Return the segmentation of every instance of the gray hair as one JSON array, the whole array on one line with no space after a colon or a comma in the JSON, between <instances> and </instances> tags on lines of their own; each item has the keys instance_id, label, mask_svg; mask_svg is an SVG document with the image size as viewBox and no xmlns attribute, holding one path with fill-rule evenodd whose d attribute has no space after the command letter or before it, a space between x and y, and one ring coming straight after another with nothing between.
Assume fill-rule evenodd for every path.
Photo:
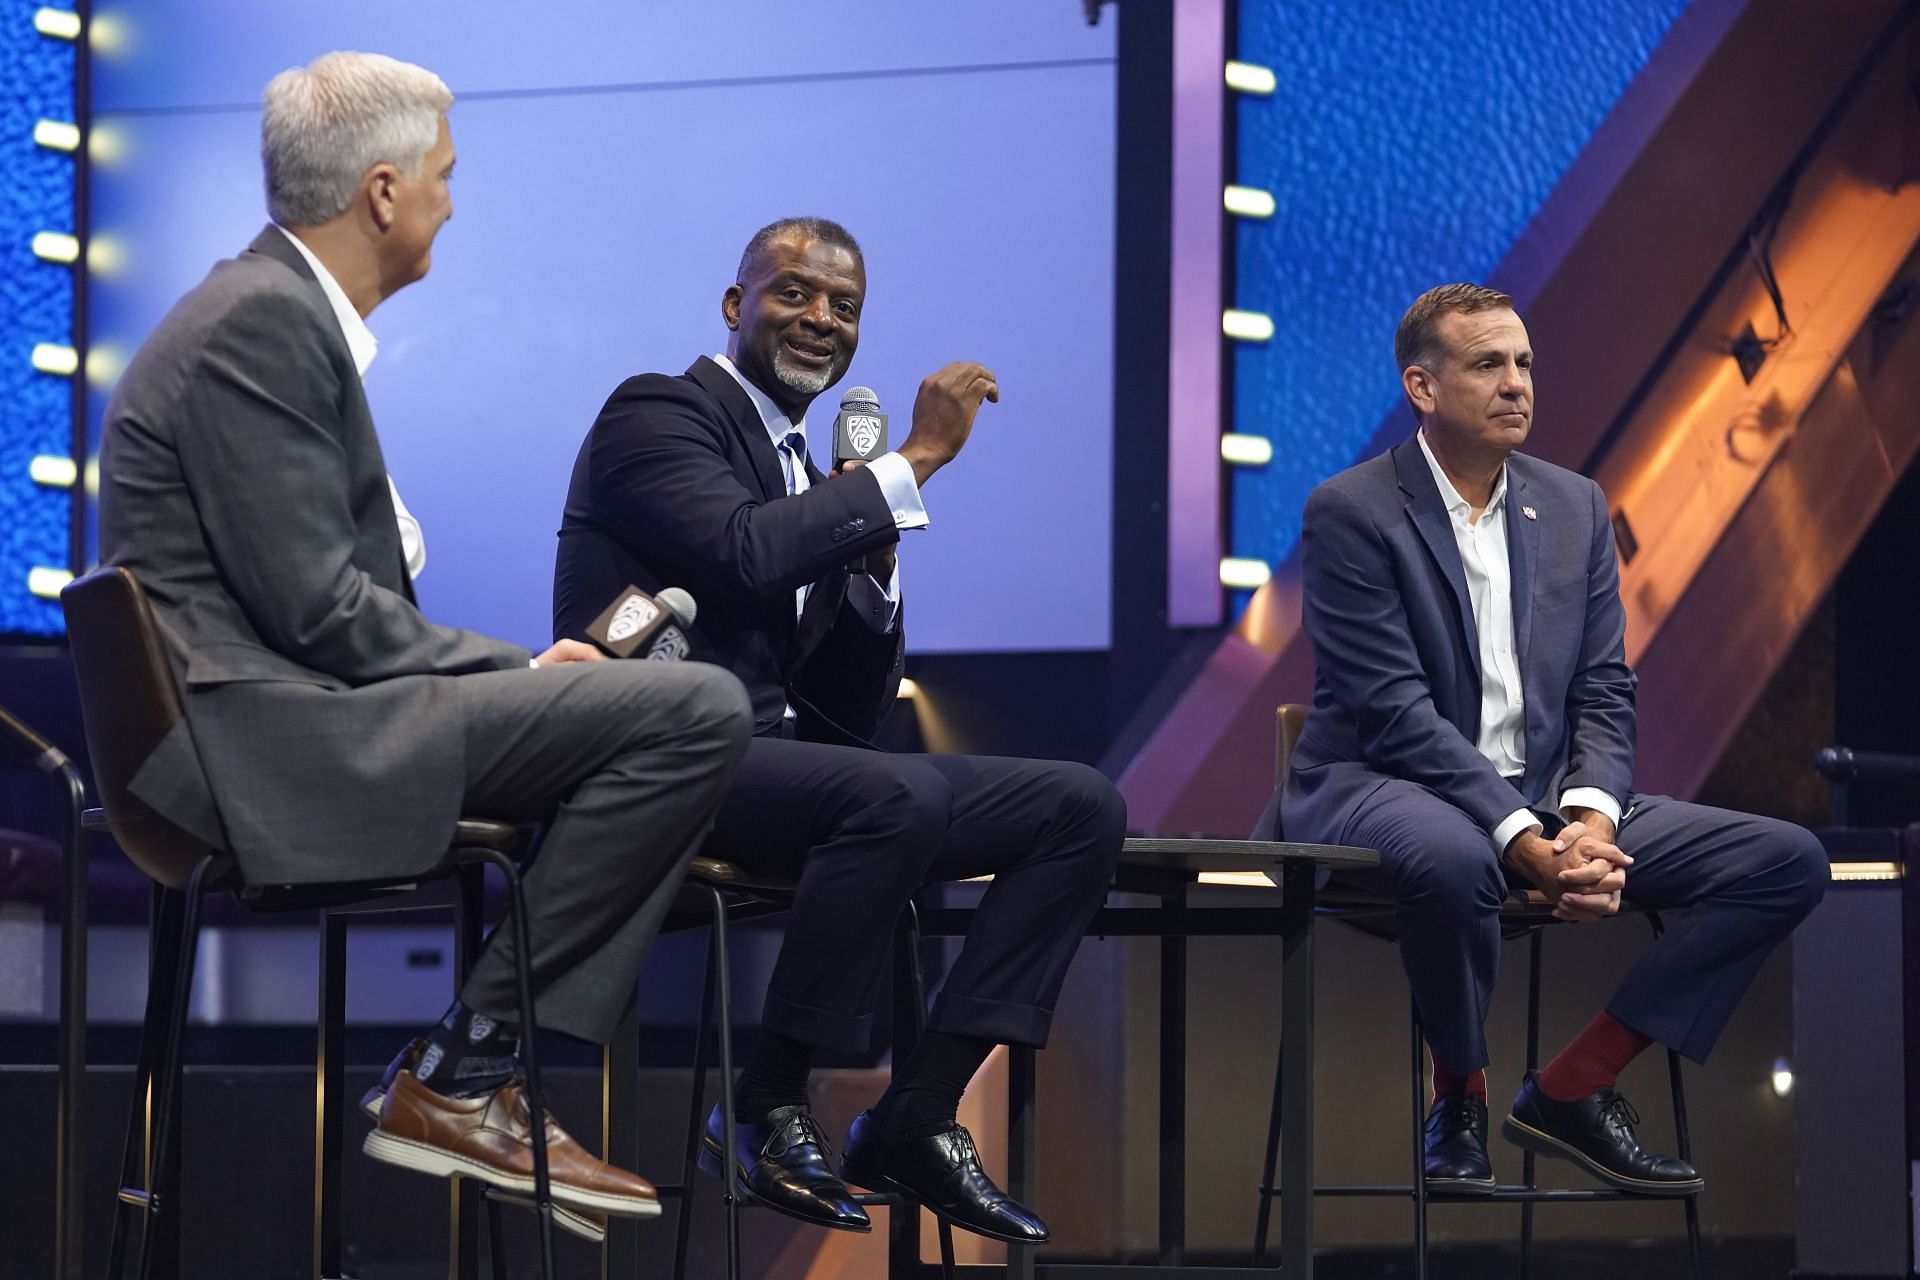
<instances>
[{"instance_id":1,"label":"gray hair","mask_svg":"<svg viewBox=\"0 0 1920 1280\"><path fill-rule=\"evenodd\" d=\"M289 68L273 78L263 92L261 143L268 207L273 220L284 226L315 226L329 222L347 209L366 171L378 163L392 163L410 178L418 176L426 154L437 141L440 117L453 105L453 96L440 77L420 67L374 53L333 52L318 57L304 68Z\"/></svg>"}]
</instances>

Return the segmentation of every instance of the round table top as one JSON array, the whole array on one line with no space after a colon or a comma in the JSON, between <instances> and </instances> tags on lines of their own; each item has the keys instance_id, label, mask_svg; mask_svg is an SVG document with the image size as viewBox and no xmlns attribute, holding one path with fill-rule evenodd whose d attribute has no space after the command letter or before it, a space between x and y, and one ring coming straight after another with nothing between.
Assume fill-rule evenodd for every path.
<instances>
[{"instance_id":1,"label":"round table top","mask_svg":"<svg viewBox=\"0 0 1920 1280\"><path fill-rule=\"evenodd\" d=\"M1376 867L1380 858L1375 850L1346 846L1206 838L1128 837L1123 847L1122 865L1203 872L1262 871L1288 862L1306 862L1318 866L1346 869Z\"/></svg>"}]
</instances>

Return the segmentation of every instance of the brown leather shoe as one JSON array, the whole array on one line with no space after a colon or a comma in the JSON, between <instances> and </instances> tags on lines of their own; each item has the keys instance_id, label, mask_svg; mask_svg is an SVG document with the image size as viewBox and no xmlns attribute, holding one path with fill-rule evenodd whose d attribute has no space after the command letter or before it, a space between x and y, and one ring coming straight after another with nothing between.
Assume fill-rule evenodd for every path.
<instances>
[{"instance_id":1,"label":"brown leather shoe","mask_svg":"<svg viewBox=\"0 0 1920 1280\"><path fill-rule=\"evenodd\" d=\"M381 1081L367 1090L359 1101L362 1111L377 1124L386 1095L402 1070L411 1071L428 1042L423 1038L415 1038L402 1048L386 1068ZM575 1209L555 1202L553 1209L555 1226L595 1244L604 1242L607 1232L607 1218L604 1213Z\"/></svg>"},{"instance_id":2,"label":"brown leather shoe","mask_svg":"<svg viewBox=\"0 0 1920 1280\"><path fill-rule=\"evenodd\" d=\"M378 1127L368 1135L362 1149L375 1159L436 1176L473 1178L531 1197L534 1190L532 1138L526 1105L518 1081L476 1098L451 1098L433 1093L402 1068L385 1096ZM548 1115L546 1132L552 1195L570 1207L634 1217L653 1217L661 1213L657 1191L644 1179L592 1157Z\"/></svg>"}]
</instances>

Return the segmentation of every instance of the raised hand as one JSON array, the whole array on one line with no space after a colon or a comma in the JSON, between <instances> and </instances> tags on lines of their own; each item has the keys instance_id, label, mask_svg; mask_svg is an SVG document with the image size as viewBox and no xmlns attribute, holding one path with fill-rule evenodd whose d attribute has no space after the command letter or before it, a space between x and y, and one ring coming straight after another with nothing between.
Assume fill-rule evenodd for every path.
<instances>
[{"instance_id":1,"label":"raised hand","mask_svg":"<svg viewBox=\"0 0 1920 1280\"><path fill-rule=\"evenodd\" d=\"M999 390L995 376L981 364L956 361L924 379L915 400L911 430L897 451L913 466L916 484L924 484L938 469L955 458L969 439L976 414L983 400L999 401Z\"/></svg>"}]
</instances>

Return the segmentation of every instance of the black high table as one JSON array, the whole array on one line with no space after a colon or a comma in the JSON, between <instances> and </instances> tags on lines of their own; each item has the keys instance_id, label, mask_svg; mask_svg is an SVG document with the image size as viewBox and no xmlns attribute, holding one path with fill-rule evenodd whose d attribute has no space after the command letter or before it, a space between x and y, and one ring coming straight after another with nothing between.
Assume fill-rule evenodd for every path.
<instances>
[{"instance_id":1,"label":"black high table","mask_svg":"<svg viewBox=\"0 0 1920 1280\"><path fill-rule=\"evenodd\" d=\"M1197 1266L1185 1262L1187 943L1193 937L1270 936L1280 937L1282 1150L1280 1186L1312 1186L1313 926L1317 872L1376 867L1376 851L1338 846L1208 839L1128 838L1113 890L1158 898L1157 906L1101 908L1088 930L1089 937L1158 936L1161 940L1159 1199L1159 1252L1149 1263L1051 1263L1037 1261L1031 1248L1010 1247L1007 1264L956 1266L961 1276L1005 1275L1010 1280L1109 1280L1142 1275L1218 1280L1274 1276L1270 1268ZM1017 1046L1010 1055L1008 1192L1025 1203L1033 1203L1034 1052ZM1191 907L1189 894L1205 874L1265 873L1281 887L1276 906ZM1285 1196L1281 1206L1281 1274L1287 1280L1309 1280L1312 1274L1312 1195ZM917 1213L897 1213L890 1250L889 1280L922 1280L940 1275L939 1264L920 1262ZM964 936L972 915L972 908L939 908L920 911L924 936Z\"/></svg>"}]
</instances>

